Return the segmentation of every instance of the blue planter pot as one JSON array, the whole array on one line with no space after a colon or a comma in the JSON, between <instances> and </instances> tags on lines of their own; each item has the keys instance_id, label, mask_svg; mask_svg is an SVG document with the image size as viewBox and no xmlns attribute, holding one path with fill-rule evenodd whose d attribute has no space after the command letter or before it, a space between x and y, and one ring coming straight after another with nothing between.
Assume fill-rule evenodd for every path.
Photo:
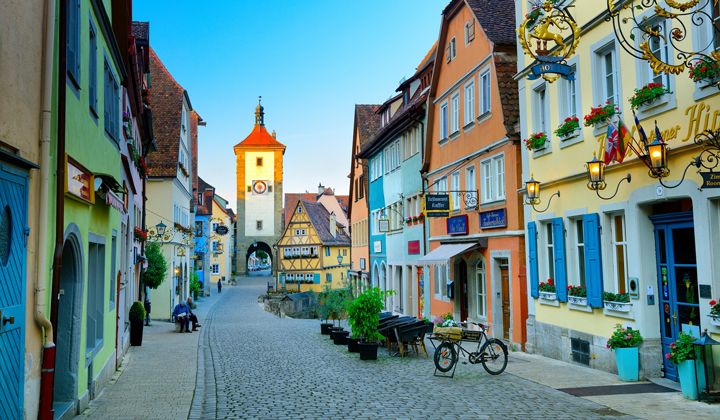
<instances>
[{"instance_id":1,"label":"blue planter pot","mask_svg":"<svg viewBox=\"0 0 720 420\"><path fill-rule=\"evenodd\" d=\"M696 384L695 360L685 360L678 365L678 373L683 397L692 400L698 400L698 392Z\"/></svg>"},{"instance_id":2,"label":"blue planter pot","mask_svg":"<svg viewBox=\"0 0 720 420\"><path fill-rule=\"evenodd\" d=\"M639 352L637 347L631 347L627 348L616 348L615 350L618 373L619 378L624 381L635 382L639 380Z\"/></svg>"}]
</instances>

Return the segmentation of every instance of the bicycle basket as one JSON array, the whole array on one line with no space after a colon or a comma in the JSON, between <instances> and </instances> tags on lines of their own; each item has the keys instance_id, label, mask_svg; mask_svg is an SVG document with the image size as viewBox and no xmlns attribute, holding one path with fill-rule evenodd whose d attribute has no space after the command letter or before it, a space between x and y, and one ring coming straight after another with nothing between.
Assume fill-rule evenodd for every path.
<instances>
[{"instance_id":1,"label":"bicycle basket","mask_svg":"<svg viewBox=\"0 0 720 420\"><path fill-rule=\"evenodd\" d=\"M482 332L480 331L463 329L462 332L462 339L470 341L479 341L481 337Z\"/></svg>"}]
</instances>

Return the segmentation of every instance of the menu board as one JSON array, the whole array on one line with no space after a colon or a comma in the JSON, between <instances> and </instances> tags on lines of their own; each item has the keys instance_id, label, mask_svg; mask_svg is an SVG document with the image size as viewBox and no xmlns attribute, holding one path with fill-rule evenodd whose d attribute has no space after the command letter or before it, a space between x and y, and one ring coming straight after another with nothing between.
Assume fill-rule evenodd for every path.
<instances>
[{"instance_id":1,"label":"menu board","mask_svg":"<svg viewBox=\"0 0 720 420\"><path fill-rule=\"evenodd\" d=\"M68 158L66 161L66 193L76 198L90 203L94 203L93 179L93 175L78 164Z\"/></svg>"}]
</instances>

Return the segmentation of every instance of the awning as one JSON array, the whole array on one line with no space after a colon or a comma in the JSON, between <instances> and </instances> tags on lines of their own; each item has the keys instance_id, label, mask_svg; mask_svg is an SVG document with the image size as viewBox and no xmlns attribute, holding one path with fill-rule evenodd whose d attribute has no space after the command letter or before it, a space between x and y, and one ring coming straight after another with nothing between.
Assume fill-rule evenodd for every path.
<instances>
[{"instance_id":1,"label":"awning","mask_svg":"<svg viewBox=\"0 0 720 420\"><path fill-rule=\"evenodd\" d=\"M476 241L471 243L461 243L443 244L426 255L418 259L418 262L428 264L447 264L450 258L480 245Z\"/></svg>"}]
</instances>

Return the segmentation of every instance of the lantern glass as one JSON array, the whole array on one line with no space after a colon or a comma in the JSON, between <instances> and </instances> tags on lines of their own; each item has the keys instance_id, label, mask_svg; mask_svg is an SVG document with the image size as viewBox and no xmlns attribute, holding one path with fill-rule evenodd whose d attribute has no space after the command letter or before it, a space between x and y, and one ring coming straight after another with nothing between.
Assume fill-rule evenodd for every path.
<instances>
[{"instance_id":1,"label":"lantern glass","mask_svg":"<svg viewBox=\"0 0 720 420\"><path fill-rule=\"evenodd\" d=\"M540 182L539 182L535 180L531 177L530 181L526 181L526 187L528 199L533 200L538 198L539 197L540 187Z\"/></svg>"},{"instance_id":2,"label":"lantern glass","mask_svg":"<svg viewBox=\"0 0 720 420\"><path fill-rule=\"evenodd\" d=\"M161 222L156 225L157 234L162 237L165 233L166 227L166 225Z\"/></svg>"},{"instance_id":3,"label":"lantern glass","mask_svg":"<svg viewBox=\"0 0 720 420\"><path fill-rule=\"evenodd\" d=\"M599 160L594 156L593 159L586 164L587 170L587 174L589 182L594 183L604 183L604 176L605 166L604 162Z\"/></svg>"},{"instance_id":4,"label":"lantern glass","mask_svg":"<svg viewBox=\"0 0 720 420\"><path fill-rule=\"evenodd\" d=\"M667 168L667 154L666 143L656 140L647 146L647 151L650 161L652 169L661 170Z\"/></svg>"}]
</instances>

